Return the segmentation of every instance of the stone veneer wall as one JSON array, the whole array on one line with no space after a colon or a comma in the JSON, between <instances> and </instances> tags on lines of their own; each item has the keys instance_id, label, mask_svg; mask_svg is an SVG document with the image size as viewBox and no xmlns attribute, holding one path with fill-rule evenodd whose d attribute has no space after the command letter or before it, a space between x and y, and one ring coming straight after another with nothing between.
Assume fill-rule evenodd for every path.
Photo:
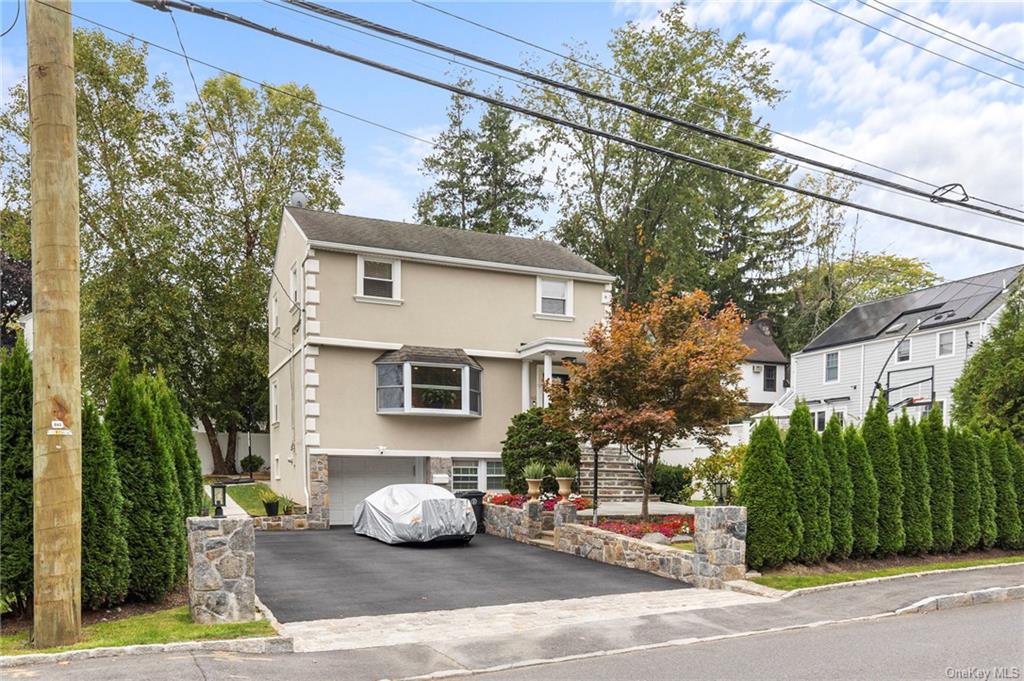
<instances>
[{"instance_id":1,"label":"stone veneer wall","mask_svg":"<svg viewBox=\"0 0 1024 681\"><path fill-rule=\"evenodd\" d=\"M543 505L539 502L527 502L521 510L507 506L484 503L484 521L486 533L521 542L528 542L540 538L544 528Z\"/></svg>"},{"instance_id":2,"label":"stone veneer wall","mask_svg":"<svg viewBox=\"0 0 1024 681\"><path fill-rule=\"evenodd\" d=\"M328 456L324 454L309 454L309 508L306 516L308 529L328 529L330 524L330 499L328 481ZM291 529L303 529L297 527Z\"/></svg>"},{"instance_id":3,"label":"stone veneer wall","mask_svg":"<svg viewBox=\"0 0 1024 681\"><path fill-rule=\"evenodd\" d=\"M194 622L205 624L251 621L255 619L255 537L252 519L236 517L213 518L209 517L191 517L187 519L188 545L188 591L190 612Z\"/></svg>"},{"instance_id":4,"label":"stone veneer wall","mask_svg":"<svg viewBox=\"0 0 1024 681\"><path fill-rule=\"evenodd\" d=\"M308 514L289 514L291 515L267 516L253 516L254 530L261 531L305 530L311 528Z\"/></svg>"}]
</instances>

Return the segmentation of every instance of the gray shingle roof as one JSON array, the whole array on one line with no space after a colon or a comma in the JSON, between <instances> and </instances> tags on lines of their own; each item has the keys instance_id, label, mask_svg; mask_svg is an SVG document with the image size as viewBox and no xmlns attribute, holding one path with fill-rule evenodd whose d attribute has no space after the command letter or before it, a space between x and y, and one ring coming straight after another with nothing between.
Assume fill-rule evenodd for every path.
<instances>
[{"instance_id":1,"label":"gray shingle roof","mask_svg":"<svg viewBox=\"0 0 1024 681\"><path fill-rule=\"evenodd\" d=\"M492 234L376 219L305 209L289 205L287 209L309 240L479 261L609 277L608 273L562 246L551 241Z\"/></svg>"},{"instance_id":2,"label":"gray shingle roof","mask_svg":"<svg viewBox=\"0 0 1024 681\"><path fill-rule=\"evenodd\" d=\"M417 362L451 364L464 364L476 369L481 369L481 366L461 349L437 348L432 347L403 345L400 350L387 351L374 360L374 364L387 364L407 362Z\"/></svg>"},{"instance_id":3,"label":"gray shingle roof","mask_svg":"<svg viewBox=\"0 0 1024 681\"><path fill-rule=\"evenodd\" d=\"M787 360L785 356L777 346L772 338L769 325L755 321L747 326L741 337L742 342L752 350L746 358L747 361L786 364Z\"/></svg>"},{"instance_id":4,"label":"gray shingle roof","mask_svg":"<svg viewBox=\"0 0 1024 681\"><path fill-rule=\"evenodd\" d=\"M991 304L1020 274L1024 265L1016 265L1000 270L946 283L894 297L855 306L802 349L807 351L868 340L890 333L895 337L907 332L920 318L929 317L919 328L925 329L960 323L986 317L993 311Z\"/></svg>"}]
</instances>

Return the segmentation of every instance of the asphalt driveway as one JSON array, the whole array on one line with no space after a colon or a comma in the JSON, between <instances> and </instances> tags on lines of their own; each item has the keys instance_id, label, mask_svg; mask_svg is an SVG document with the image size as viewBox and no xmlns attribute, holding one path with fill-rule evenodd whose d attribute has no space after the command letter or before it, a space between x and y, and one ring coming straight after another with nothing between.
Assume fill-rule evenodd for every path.
<instances>
[{"instance_id":1,"label":"asphalt driveway","mask_svg":"<svg viewBox=\"0 0 1024 681\"><path fill-rule=\"evenodd\" d=\"M687 588L684 583L483 534L477 535L469 545L430 545L392 546L353 533L350 527L335 527L328 531L258 532L256 558L257 594L281 622L454 609L521 602L575 598L624 593Z\"/></svg>"}]
</instances>

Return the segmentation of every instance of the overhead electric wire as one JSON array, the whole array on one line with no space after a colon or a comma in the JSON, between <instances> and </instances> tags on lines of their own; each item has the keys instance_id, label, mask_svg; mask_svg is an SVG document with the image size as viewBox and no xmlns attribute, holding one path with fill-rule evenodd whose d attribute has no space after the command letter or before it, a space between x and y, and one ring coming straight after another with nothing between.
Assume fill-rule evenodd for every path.
<instances>
[{"instance_id":1,"label":"overhead electric wire","mask_svg":"<svg viewBox=\"0 0 1024 681\"><path fill-rule=\"evenodd\" d=\"M713 171L799 194L830 203L932 229L1024 252L1024 244L1016 244L936 224L847 200L841 199L732 168L595 128L537 111L487 95L421 75L288 33L233 14L185 1L173 0L133 0L138 3L161 11L173 8L224 21L323 52L382 71L506 109L516 113L646 151Z\"/></svg>"},{"instance_id":2,"label":"overhead electric wire","mask_svg":"<svg viewBox=\"0 0 1024 681\"><path fill-rule=\"evenodd\" d=\"M282 0L288 4L352 25L471 61L583 97L645 116L709 137L742 145L756 150L820 168L831 173L847 176L863 182L885 187L924 198L935 203L953 205L1024 224L1024 217L1011 216L1001 211L970 204L857 171L834 165L702 125L554 79L522 68L512 66L431 40L386 26L307 0Z\"/></svg>"},{"instance_id":3,"label":"overhead electric wire","mask_svg":"<svg viewBox=\"0 0 1024 681\"><path fill-rule=\"evenodd\" d=\"M911 13L889 4L880 0L874 0L875 4L880 5L900 14L911 18L920 23L933 27L943 32L954 36L966 42L988 51L1020 63L1024 66L1024 60L1013 55L1001 51L979 42L973 40L962 34L950 30L939 25L921 18Z\"/></svg>"},{"instance_id":4,"label":"overhead electric wire","mask_svg":"<svg viewBox=\"0 0 1024 681\"><path fill-rule=\"evenodd\" d=\"M1024 71L1024 66L1018 65L987 53L946 36L938 32L912 22L884 9L879 8L865 0L855 0L860 4L874 11L885 15L907 25L935 36L952 44L1003 64L1012 68Z\"/></svg>"},{"instance_id":5,"label":"overhead electric wire","mask_svg":"<svg viewBox=\"0 0 1024 681\"><path fill-rule=\"evenodd\" d=\"M21 0L15 0L16 8L16 13L15 17L10 26L1 33L0 32L0 37L3 37L9 34L16 26L20 18Z\"/></svg>"},{"instance_id":6,"label":"overhead electric wire","mask_svg":"<svg viewBox=\"0 0 1024 681\"><path fill-rule=\"evenodd\" d=\"M881 34L885 35L898 41L916 48L922 51L987 76L1018 88L1024 89L1024 85L959 60L940 53L867 22L845 13L819 0L807 0L820 7Z\"/></svg>"}]
</instances>

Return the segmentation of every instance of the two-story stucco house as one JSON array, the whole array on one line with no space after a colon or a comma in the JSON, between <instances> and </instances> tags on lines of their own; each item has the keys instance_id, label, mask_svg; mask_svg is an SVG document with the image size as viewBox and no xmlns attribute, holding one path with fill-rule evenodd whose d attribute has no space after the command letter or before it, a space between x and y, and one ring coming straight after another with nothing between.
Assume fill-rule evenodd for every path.
<instances>
[{"instance_id":1,"label":"two-story stucco house","mask_svg":"<svg viewBox=\"0 0 1024 681\"><path fill-rule=\"evenodd\" d=\"M427 482L459 489L500 489L504 483L499 451L512 415L546 400L542 383L563 373L563 360L582 357L586 330L606 317L612 276L556 243L342 215L289 206L284 212L268 296L271 487L308 507L314 523L350 524L354 505L379 487L394 483Z\"/></svg>"},{"instance_id":2,"label":"two-story stucco house","mask_svg":"<svg viewBox=\"0 0 1024 681\"><path fill-rule=\"evenodd\" d=\"M791 389L767 412L785 424L797 398L807 401L820 432L834 412L855 423L860 422L869 407L877 380L894 410L905 407L914 418L933 408L942 409L946 424L950 423L951 390L967 361L995 323L1004 305L1007 290L1024 268L1019 265L856 306L791 357Z\"/></svg>"}]
</instances>

